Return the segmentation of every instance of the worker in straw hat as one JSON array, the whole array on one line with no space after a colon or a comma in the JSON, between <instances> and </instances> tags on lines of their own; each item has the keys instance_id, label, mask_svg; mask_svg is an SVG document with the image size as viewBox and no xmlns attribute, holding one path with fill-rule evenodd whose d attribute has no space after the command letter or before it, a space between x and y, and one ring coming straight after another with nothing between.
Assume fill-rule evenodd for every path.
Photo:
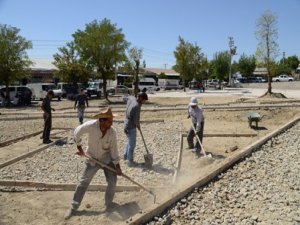
<instances>
[{"instance_id":1,"label":"worker in straw hat","mask_svg":"<svg viewBox=\"0 0 300 225\"><path fill-rule=\"evenodd\" d=\"M117 143L117 134L115 128L112 127L113 119L116 115L112 113L111 108L101 111L94 116L95 120L90 120L77 127L74 132L74 140L77 145L77 150L76 154L80 156L89 156L85 163L85 168L83 173L76 188L70 208L65 215L65 220L76 214L76 210L78 209L86 191L95 174L101 167L92 160L92 158L116 170L116 174L106 168L102 168L104 172L108 185L105 194L105 202L106 210L109 211L113 209L116 205L113 201L117 180L117 175L122 175L122 173L119 162L119 155ZM88 143L86 152L83 151L81 143L83 134L88 134Z\"/></svg>"},{"instance_id":2,"label":"worker in straw hat","mask_svg":"<svg viewBox=\"0 0 300 225\"><path fill-rule=\"evenodd\" d=\"M198 106L198 101L196 97L191 97L191 99L188 108L188 118L191 118L192 125L188 132L187 139L189 149L193 149L198 159L200 156L200 152L201 148L200 144L197 139L196 141L196 145L194 145L194 139L195 135L198 135L202 145L203 138L204 126L204 117L202 108Z\"/></svg>"}]
</instances>

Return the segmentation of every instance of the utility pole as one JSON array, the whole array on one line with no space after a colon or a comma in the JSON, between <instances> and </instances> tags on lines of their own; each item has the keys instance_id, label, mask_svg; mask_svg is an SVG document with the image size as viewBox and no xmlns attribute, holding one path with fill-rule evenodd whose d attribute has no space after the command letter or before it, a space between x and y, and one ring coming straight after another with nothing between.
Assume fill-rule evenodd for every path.
<instances>
[{"instance_id":1,"label":"utility pole","mask_svg":"<svg viewBox=\"0 0 300 225\"><path fill-rule=\"evenodd\" d=\"M236 48L238 47L234 46L234 42L233 37L229 37L229 51L230 57L229 72L229 86L232 87L233 85L233 81L231 75L231 68L233 54L234 56L236 53Z\"/></svg>"}]
</instances>

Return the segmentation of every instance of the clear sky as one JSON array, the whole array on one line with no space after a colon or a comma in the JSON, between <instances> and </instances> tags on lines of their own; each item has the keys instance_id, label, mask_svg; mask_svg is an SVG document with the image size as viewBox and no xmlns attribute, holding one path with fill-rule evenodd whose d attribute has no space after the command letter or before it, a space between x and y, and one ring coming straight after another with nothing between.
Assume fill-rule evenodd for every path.
<instances>
[{"instance_id":1,"label":"clear sky","mask_svg":"<svg viewBox=\"0 0 300 225\"><path fill-rule=\"evenodd\" d=\"M278 17L278 41L281 57L284 51L286 57L294 55L300 56L300 0L47 0L0 0L0 23L10 25L20 29L20 35L33 42L33 49L27 52L31 59L39 61L39 67L48 67L46 61L51 61L53 54L58 53L58 47L62 47L67 42L72 40L72 34L78 30L84 30L86 24L94 20L100 20L107 18L124 32L126 40L133 46L143 49L143 58L146 62L147 67L168 68L175 64L173 52L178 44L178 36L182 37L187 41L197 44L208 59L212 59L214 54L219 51L228 50L228 37L232 36L237 47L237 55L233 57L236 61L243 52L248 55L255 54L257 43L255 36L257 19L268 9Z\"/></svg>"}]
</instances>

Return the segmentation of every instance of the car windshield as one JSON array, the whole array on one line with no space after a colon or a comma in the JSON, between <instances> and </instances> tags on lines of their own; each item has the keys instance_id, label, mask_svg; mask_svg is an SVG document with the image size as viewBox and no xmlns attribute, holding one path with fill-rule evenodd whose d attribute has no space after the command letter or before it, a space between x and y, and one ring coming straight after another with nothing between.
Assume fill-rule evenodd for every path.
<instances>
[{"instance_id":1,"label":"car windshield","mask_svg":"<svg viewBox=\"0 0 300 225\"><path fill-rule=\"evenodd\" d=\"M57 87L53 84L54 85L42 85L42 90L46 91L51 90L57 89L55 88Z\"/></svg>"},{"instance_id":2,"label":"car windshield","mask_svg":"<svg viewBox=\"0 0 300 225\"><path fill-rule=\"evenodd\" d=\"M89 88L98 88L100 83L90 83L89 86Z\"/></svg>"}]
</instances>

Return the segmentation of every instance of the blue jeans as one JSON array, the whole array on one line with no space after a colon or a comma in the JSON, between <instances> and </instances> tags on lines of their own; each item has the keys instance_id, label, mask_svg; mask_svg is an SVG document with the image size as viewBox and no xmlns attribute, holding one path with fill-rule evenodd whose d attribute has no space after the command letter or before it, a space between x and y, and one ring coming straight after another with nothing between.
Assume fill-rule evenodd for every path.
<instances>
[{"instance_id":1,"label":"blue jeans","mask_svg":"<svg viewBox=\"0 0 300 225\"><path fill-rule=\"evenodd\" d=\"M84 106L82 107L83 106L78 106L77 111L78 109L78 116L80 124L84 123L83 122L84 116L85 107Z\"/></svg>"},{"instance_id":2,"label":"blue jeans","mask_svg":"<svg viewBox=\"0 0 300 225\"><path fill-rule=\"evenodd\" d=\"M128 141L126 146L124 150L124 158L125 158L130 161L133 161L134 155L134 150L136 146L136 143L137 129L135 128L131 129L129 129L126 135L127 135Z\"/></svg>"},{"instance_id":3,"label":"blue jeans","mask_svg":"<svg viewBox=\"0 0 300 225\"><path fill-rule=\"evenodd\" d=\"M86 191L92 179L96 173L101 167L97 164L94 166L89 163L88 159L85 163L85 168L77 186L74 194L71 208L75 210L77 210L78 209ZM117 176L114 172L107 170L109 169L104 168L104 172L106 179L108 185L105 194L105 205L110 205L108 204L112 203L115 192L116 185L117 181ZM113 162L107 165L113 168L114 168Z\"/></svg>"}]
</instances>

